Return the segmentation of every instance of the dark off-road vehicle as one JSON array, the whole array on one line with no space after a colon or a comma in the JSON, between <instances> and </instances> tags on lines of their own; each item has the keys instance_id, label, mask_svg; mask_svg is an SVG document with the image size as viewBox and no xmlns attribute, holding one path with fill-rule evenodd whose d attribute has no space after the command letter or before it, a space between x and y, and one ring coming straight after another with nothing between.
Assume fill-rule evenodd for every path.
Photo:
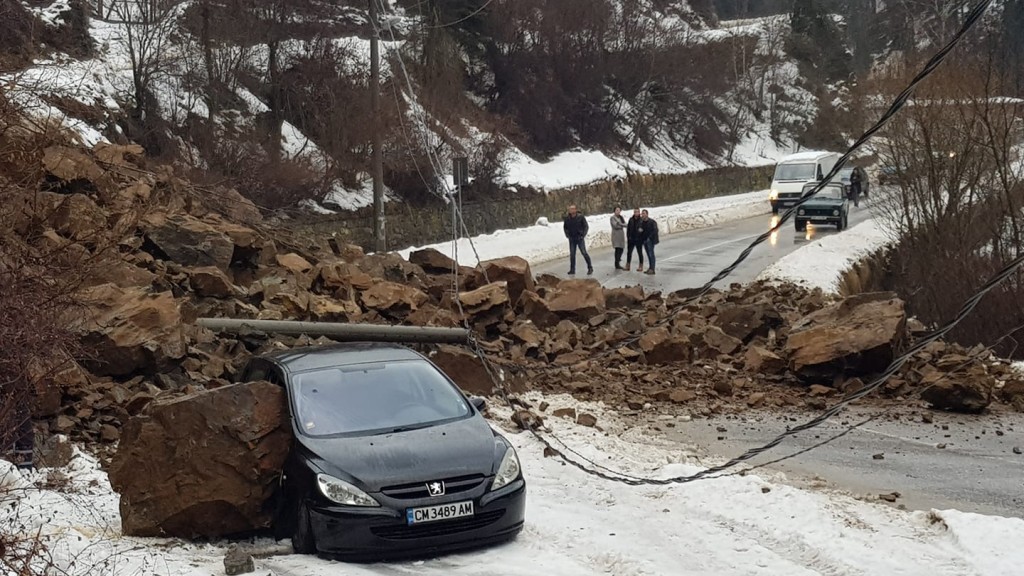
<instances>
[{"instance_id":1,"label":"dark off-road vehicle","mask_svg":"<svg viewBox=\"0 0 1024 576\"><path fill-rule=\"evenodd\" d=\"M838 230L846 229L848 222L849 204L843 184L834 182L829 182L816 194L799 207L794 222L797 231L804 231L808 223L817 224L831 224L836 226ZM802 195L806 193L818 183L809 183L803 187Z\"/></svg>"}]
</instances>

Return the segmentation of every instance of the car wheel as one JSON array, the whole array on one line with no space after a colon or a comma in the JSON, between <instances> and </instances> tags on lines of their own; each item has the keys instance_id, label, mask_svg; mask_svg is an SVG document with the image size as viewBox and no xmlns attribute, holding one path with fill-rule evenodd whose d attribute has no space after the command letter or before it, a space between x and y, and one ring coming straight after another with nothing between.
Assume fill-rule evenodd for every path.
<instances>
[{"instance_id":1,"label":"car wheel","mask_svg":"<svg viewBox=\"0 0 1024 576\"><path fill-rule=\"evenodd\" d=\"M806 227L806 223L804 220L796 219L794 221L795 223L795 227L796 231L800 232L805 231Z\"/></svg>"},{"instance_id":2,"label":"car wheel","mask_svg":"<svg viewBox=\"0 0 1024 576\"><path fill-rule=\"evenodd\" d=\"M295 552L301 554L316 554L316 548L315 539L311 527L309 510L305 502L301 502L298 507L296 514L296 521L292 538L292 545Z\"/></svg>"}]
</instances>

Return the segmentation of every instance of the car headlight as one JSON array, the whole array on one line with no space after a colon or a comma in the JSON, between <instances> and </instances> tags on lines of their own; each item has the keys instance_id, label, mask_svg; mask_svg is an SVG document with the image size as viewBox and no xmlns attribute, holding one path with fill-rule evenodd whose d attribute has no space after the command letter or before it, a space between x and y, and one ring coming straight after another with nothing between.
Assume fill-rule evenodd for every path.
<instances>
[{"instance_id":1,"label":"car headlight","mask_svg":"<svg viewBox=\"0 0 1024 576\"><path fill-rule=\"evenodd\" d=\"M778 191L773 189L771 189L769 195L769 199L772 200L776 200L778 197Z\"/></svg>"},{"instance_id":2,"label":"car headlight","mask_svg":"<svg viewBox=\"0 0 1024 576\"><path fill-rule=\"evenodd\" d=\"M520 476L521 470L520 464L515 450L509 445L504 455L491 486L491 491L499 489L509 484L515 480Z\"/></svg>"},{"instance_id":3,"label":"car headlight","mask_svg":"<svg viewBox=\"0 0 1024 576\"><path fill-rule=\"evenodd\" d=\"M840 213L838 209L834 210L833 210L832 214L834 215L832 216L839 216Z\"/></svg>"},{"instance_id":4,"label":"car headlight","mask_svg":"<svg viewBox=\"0 0 1024 576\"><path fill-rule=\"evenodd\" d=\"M805 210L803 208L799 208L801 209L798 209L798 215L803 215L805 214Z\"/></svg>"},{"instance_id":5,"label":"car headlight","mask_svg":"<svg viewBox=\"0 0 1024 576\"><path fill-rule=\"evenodd\" d=\"M330 500L339 504L352 506L371 507L377 507L381 505L373 498L361 490L350 484L341 480L325 474L317 474L317 483L320 490L323 495Z\"/></svg>"}]
</instances>

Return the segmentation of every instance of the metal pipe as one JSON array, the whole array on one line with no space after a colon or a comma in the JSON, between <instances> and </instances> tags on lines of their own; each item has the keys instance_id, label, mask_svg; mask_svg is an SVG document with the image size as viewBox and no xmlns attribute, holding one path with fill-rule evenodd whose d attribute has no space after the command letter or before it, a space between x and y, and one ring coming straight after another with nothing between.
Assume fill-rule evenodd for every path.
<instances>
[{"instance_id":1,"label":"metal pipe","mask_svg":"<svg viewBox=\"0 0 1024 576\"><path fill-rule=\"evenodd\" d=\"M469 332L464 328L399 326L317 322L261 320L221 318L199 318L196 324L219 333L237 333L247 330L269 333L292 335L324 336L336 341L369 341L407 343L445 343L462 344L468 342Z\"/></svg>"}]
</instances>

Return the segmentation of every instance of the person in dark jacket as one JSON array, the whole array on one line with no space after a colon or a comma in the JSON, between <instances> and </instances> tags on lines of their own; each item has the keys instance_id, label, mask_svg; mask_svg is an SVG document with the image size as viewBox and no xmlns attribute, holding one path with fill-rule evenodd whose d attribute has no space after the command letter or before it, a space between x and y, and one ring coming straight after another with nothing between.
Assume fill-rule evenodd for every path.
<instances>
[{"instance_id":1,"label":"person in dark jacket","mask_svg":"<svg viewBox=\"0 0 1024 576\"><path fill-rule=\"evenodd\" d=\"M577 248L583 256L588 268L587 275L593 275L593 269L592 262L585 246L585 238L589 230L589 226L586 219L583 215L578 213L576 205L570 205L568 208L568 214L564 217L563 227L566 238L569 240L570 254L570 266L569 275L574 275L576 271L576 256Z\"/></svg>"},{"instance_id":2,"label":"person in dark jacket","mask_svg":"<svg viewBox=\"0 0 1024 576\"><path fill-rule=\"evenodd\" d=\"M850 175L850 199L854 202L855 207L859 207L859 200L861 193L861 177L858 168L854 168Z\"/></svg>"},{"instance_id":3,"label":"person in dark jacket","mask_svg":"<svg viewBox=\"0 0 1024 576\"><path fill-rule=\"evenodd\" d=\"M640 239L648 258L648 268L645 274L654 275L656 266L655 251L655 247L659 242L659 233L657 224L655 220L650 218L647 210L641 211L640 235Z\"/></svg>"},{"instance_id":4,"label":"person in dark jacket","mask_svg":"<svg viewBox=\"0 0 1024 576\"><path fill-rule=\"evenodd\" d=\"M632 216L629 220L626 227L627 250L626 263L625 269L630 271L633 252L635 250L638 256L639 265L636 271L643 271L643 264L644 260L642 244L640 241L641 212L639 208L635 208Z\"/></svg>"}]
</instances>

